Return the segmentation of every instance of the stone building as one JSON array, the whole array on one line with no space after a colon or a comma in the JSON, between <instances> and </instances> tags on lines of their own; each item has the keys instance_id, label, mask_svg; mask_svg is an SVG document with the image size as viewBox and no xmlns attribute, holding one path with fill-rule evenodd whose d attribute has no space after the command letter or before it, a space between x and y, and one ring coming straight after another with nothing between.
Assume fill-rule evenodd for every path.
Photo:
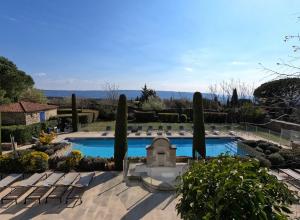
<instances>
[{"instance_id":1,"label":"stone building","mask_svg":"<svg viewBox=\"0 0 300 220\"><path fill-rule=\"evenodd\" d=\"M38 103L28 102L21 101L21 102L2 105L0 105L0 108L2 125L28 125L45 121L57 116L57 109L58 107L54 105L42 104Z\"/></svg>"}]
</instances>

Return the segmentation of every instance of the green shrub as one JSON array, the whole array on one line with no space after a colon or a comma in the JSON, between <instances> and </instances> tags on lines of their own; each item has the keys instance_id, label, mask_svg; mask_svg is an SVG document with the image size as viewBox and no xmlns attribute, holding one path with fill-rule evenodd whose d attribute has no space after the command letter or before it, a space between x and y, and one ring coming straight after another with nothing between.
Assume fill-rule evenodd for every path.
<instances>
[{"instance_id":1,"label":"green shrub","mask_svg":"<svg viewBox=\"0 0 300 220\"><path fill-rule=\"evenodd\" d=\"M180 122L182 123L186 123L188 119L186 114L181 114L180 117Z\"/></svg>"},{"instance_id":2,"label":"green shrub","mask_svg":"<svg viewBox=\"0 0 300 220\"><path fill-rule=\"evenodd\" d=\"M21 156L20 160L26 172L32 173L37 172L43 172L47 170L48 168L48 162L49 156L45 153L37 151L34 151Z\"/></svg>"},{"instance_id":3,"label":"green shrub","mask_svg":"<svg viewBox=\"0 0 300 220\"><path fill-rule=\"evenodd\" d=\"M155 110L161 110L165 108L165 105L163 101L158 97L154 96L150 96L147 100L142 103L142 109L147 111L150 110L150 111Z\"/></svg>"},{"instance_id":4,"label":"green shrub","mask_svg":"<svg viewBox=\"0 0 300 220\"><path fill-rule=\"evenodd\" d=\"M78 168L81 171L102 171L106 170L107 163L108 163L107 159L101 158L100 158L85 157L81 159L79 163Z\"/></svg>"},{"instance_id":5,"label":"green shrub","mask_svg":"<svg viewBox=\"0 0 300 220\"><path fill-rule=\"evenodd\" d=\"M279 153L273 153L269 155L268 156L268 160L270 160L270 161L272 165L272 166L276 166L281 165L283 164L285 160L284 159Z\"/></svg>"},{"instance_id":6,"label":"green shrub","mask_svg":"<svg viewBox=\"0 0 300 220\"><path fill-rule=\"evenodd\" d=\"M263 149L262 149L259 147L254 148L256 149L256 151L263 153L264 152Z\"/></svg>"},{"instance_id":7,"label":"green shrub","mask_svg":"<svg viewBox=\"0 0 300 220\"><path fill-rule=\"evenodd\" d=\"M78 165L80 161L83 157L82 153L78 150L73 150L67 157L66 161L66 165L72 169L74 169L77 165L78 167Z\"/></svg>"},{"instance_id":8,"label":"green shrub","mask_svg":"<svg viewBox=\"0 0 300 220\"><path fill-rule=\"evenodd\" d=\"M158 115L159 121L163 122L172 123L178 123L179 119L179 114L177 113L158 113Z\"/></svg>"},{"instance_id":9,"label":"green shrub","mask_svg":"<svg viewBox=\"0 0 300 220\"><path fill-rule=\"evenodd\" d=\"M243 140L242 142L247 145L254 148L258 145L256 141L252 140Z\"/></svg>"},{"instance_id":10,"label":"green shrub","mask_svg":"<svg viewBox=\"0 0 300 220\"><path fill-rule=\"evenodd\" d=\"M282 149L278 152L286 161L290 161L294 159L294 154L292 150L288 149Z\"/></svg>"},{"instance_id":11,"label":"green shrub","mask_svg":"<svg viewBox=\"0 0 300 220\"><path fill-rule=\"evenodd\" d=\"M258 161L252 159L244 160L238 158L226 157L220 157L209 160L204 160L194 163L186 173L182 177L177 189L177 194L179 198L179 202L176 206L177 211L182 219L190 220L195 219L287 219L287 214L291 212L287 207L296 201L295 195L284 183L280 182L273 176L268 174L267 169L260 167Z\"/></svg>"},{"instance_id":12,"label":"green shrub","mask_svg":"<svg viewBox=\"0 0 300 220\"><path fill-rule=\"evenodd\" d=\"M30 125L18 125L6 126L2 126L1 130L2 138L2 142L10 142L10 135L14 135L15 141L19 144L26 144L31 143L32 139L32 136L36 137L40 137L39 136L42 130L46 130L49 128L53 128L55 124L56 125L57 125L57 121L55 120L51 120L53 121L49 121L42 123L38 123Z\"/></svg>"},{"instance_id":13,"label":"green shrub","mask_svg":"<svg viewBox=\"0 0 300 220\"><path fill-rule=\"evenodd\" d=\"M227 113L215 112L204 112L204 122L207 123L226 123L227 121Z\"/></svg>"},{"instance_id":14,"label":"green shrub","mask_svg":"<svg viewBox=\"0 0 300 220\"><path fill-rule=\"evenodd\" d=\"M257 158L261 167L265 167L270 168L271 166L272 165L270 161L264 157L260 156L258 157Z\"/></svg>"},{"instance_id":15,"label":"green shrub","mask_svg":"<svg viewBox=\"0 0 300 220\"><path fill-rule=\"evenodd\" d=\"M274 145L270 145L268 148L268 150L269 150L273 153L279 152L280 148L280 147Z\"/></svg>"},{"instance_id":16,"label":"green shrub","mask_svg":"<svg viewBox=\"0 0 300 220\"><path fill-rule=\"evenodd\" d=\"M270 145L270 143L264 142L260 142L262 143L257 143L257 146L264 150L264 151L268 149L269 149Z\"/></svg>"},{"instance_id":17,"label":"green shrub","mask_svg":"<svg viewBox=\"0 0 300 220\"><path fill-rule=\"evenodd\" d=\"M154 111L145 112L139 111L135 111L134 114L136 121L137 122L152 122L157 121L156 114Z\"/></svg>"},{"instance_id":18,"label":"green shrub","mask_svg":"<svg viewBox=\"0 0 300 220\"><path fill-rule=\"evenodd\" d=\"M0 173L20 173L24 172L24 168L20 161L21 160L16 159L11 155L7 155L7 154L5 155L0 155Z\"/></svg>"}]
</instances>

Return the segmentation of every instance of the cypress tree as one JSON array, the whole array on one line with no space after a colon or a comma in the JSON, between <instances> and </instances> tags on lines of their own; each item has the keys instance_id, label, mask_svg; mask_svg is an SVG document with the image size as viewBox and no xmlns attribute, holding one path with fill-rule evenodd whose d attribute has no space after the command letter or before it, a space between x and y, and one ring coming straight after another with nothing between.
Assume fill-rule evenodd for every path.
<instances>
[{"instance_id":1,"label":"cypress tree","mask_svg":"<svg viewBox=\"0 0 300 220\"><path fill-rule=\"evenodd\" d=\"M231 103L232 107L237 107L238 105L238 98L237 89L235 89L237 88L233 89L233 95L232 93Z\"/></svg>"},{"instance_id":2,"label":"cypress tree","mask_svg":"<svg viewBox=\"0 0 300 220\"><path fill-rule=\"evenodd\" d=\"M2 148L1 135L1 130L2 122L1 115L1 111L0 114L0 155L2 155Z\"/></svg>"},{"instance_id":3,"label":"cypress tree","mask_svg":"<svg viewBox=\"0 0 300 220\"><path fill-rule=\"evenodd\" d=\"M117 110L116 120L115 129L115 133L114 154L114 158L115 166L116 170L123 170L123 160L128 148L127 143L127 101L126 97L123 93L119 98Z\"/></svg>"},{"instance_id":4,"label":"cypress tree","mask_svg":"<svg viewBox=\"0 0 300 220\"><path fill-rule=\"evenodd\" d=\"M78 115L76 101L76 95L74 94L72 94L72 124L73 132L77 132L78 130Z\"/></svg>"},{"instance_id":5,"label":"cypress tree","mask_svg":"<svg viewBox=\"0 0 300 220\"><path fill-rule=\"evenodd\" d=\"M195 159L196 154L196 150L204 160L206 157L205 132L204 119L203 103L202 94L199 92L195 92L193 96L193 123L194 127L193 138L193 159Z\"/></svg>"}]
</instances>

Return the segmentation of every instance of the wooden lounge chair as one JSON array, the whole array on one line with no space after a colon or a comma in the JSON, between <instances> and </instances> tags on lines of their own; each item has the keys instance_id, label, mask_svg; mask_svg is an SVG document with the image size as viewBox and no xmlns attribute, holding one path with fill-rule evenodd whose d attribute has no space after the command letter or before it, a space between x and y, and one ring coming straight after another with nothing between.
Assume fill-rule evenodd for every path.
<instances>
[{"instance_id":1,"label":"wooden lounge chair","mask_svg":"<svg viewBox=\"0 0 300 220\"><path fill-rule=\"evenodd\" d=\"M72 173L67 173L64 177L55 184L55 188L50 192L46 198L45 204L46 203L48 202L48 199L59 199L61 204L62 200L62 198L65 193L74 181L78 178L80 174L75 172L70 172Z\"/></svg>"},{"instance_id":2,"label":"wooden lounge chair","mask_svg":"<svg viewBox=\"0 0 300 220\"><path fill-rule=\"evenodd\" d=\"M45 173L36 173L34 174L28 178L19 182L17 185L12 187L12 190L1 199L1 202L3 205L4 201L15 201L16 205L17 204L17 200L23 195L32 187L43 178L47 177L47 174Z\"/></svg>"},{"instance_id":3,"label":"wooden lounge chair","mask_svg":"<svg viewBox=\"0 0 300 220\"><path fill-rule=\"evenodd\" d=\"M5 178L0 181L0 192L16 181L24 175L22 174L9 174L9 175L5 177Z\"/></svg>"},{"instance_id":4,"label":"wooden lounge chair","mask_svg":"<svg viewBox=\"0 0 300 220\"><path fill-rule=\"evenodd\" d=\"M30 193L25 199L24 204L26 204L27 200L38 200L40 205L41 198L51 189L58 180L64 176L64 173L52 173L48 178L44 180L36 186L35 190Z\"/></svg>"},{"instance_id":5,"label":"wooden lounge chair","mask_svg":"<svg viewBox=\"0 0 300 220\"><path fill-rule=\"evenodd\" d=\"M158 128L157 135L160 136L163 134L163 126L159 126Z\"/></svg>"},{"instance_id":6,"label":"wooden lounge chair","mask_svg":"<svg viewBox=\"0 0 300 220\"><path fill-rule=\"evenodd\" d=\"M70 199L71 200L76 199L76 201L74 205L74 207L79 199L81 205L82 201L82 196L84 193L85 189L89 186L93 179L95 175L95 172L90 172L92 173L85 173L80 175L80 179L74 183L73 183L71 187L72 187L71 191L69 193L66 198L66 205Z\"/></svg>"},{"instance_id":7,"label":"wooden lounge chair","mask_svg":"<svg viewBox=\"0 0 300 220\"><path fill-rule=\"evenodd\" d=\"M107 136L108 134L111 130L111 126L107 126L106 129L102 134L102 136Z\"/></svg>"},{"instance_id":8,"label":"wooden lounge chair","mask_svg":"<svg viewBox=\"0 0 300 220\"><path fill-rule=\"evenodd\" d=\"M172 136L172 126L167 126L167 130L166 133L168 136Z\"/></svg>"},{"instance_id":9,"label":"wooden lounge chair","mask_svg":"<svg viewBox=\"0 0 300 220\"><path fill-rule=\"evenodd\" d=\"M147 136L151 136L152 135L153 127L152 126L148 126L147 133L146 132Z\"/></svg>"}]
</instances>

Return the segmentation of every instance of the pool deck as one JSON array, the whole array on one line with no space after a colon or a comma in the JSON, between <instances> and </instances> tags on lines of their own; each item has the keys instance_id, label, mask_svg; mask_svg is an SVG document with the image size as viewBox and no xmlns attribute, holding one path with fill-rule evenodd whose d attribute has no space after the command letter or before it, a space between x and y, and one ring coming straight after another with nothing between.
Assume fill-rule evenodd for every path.
<instances>
[{"instance_id":1,"label":"pool deck","mask_svg":"<svg viewBox=\"0 0 300 220\"><path fill-rule=\"evenodd\" d=\"M117 172L97 172L95 178L84 194L82 199L84 203L74 206L74 201L68 204L62 203L60 204L58 200L51 200L46 205L44 197L40 205L36 202L29 203L25 205L23 203L24 199L32 190L30 190L18 200L18 204L8 204L0 205L0 220L13 219L13 220L36 219L47 220L74 219L87 219L124 220L153 219L176 220L181 218L177 214L175 206L178 202L178 198L175 198L174 192L150 192L138 182L131 182L128 184L122 182L122 174ZM295 205L291 207L294 212L293 218L300 217L300 205ZM10 189L6 189L0 193L0 197L4 196Z\"/></svg>"},{"instance_id":2,"label":"pool deck","mask_svg":"<svg viewBox=\"0 0 300 220\"><path fill-rule=\"evenodd\" d=\"M140 183L130 183L130 185L126 185L122 180L122 174L115 172L97 172L96 176L94 180L83 196L83 204L74 206L74 201L69 204L59 203L59 200L52 200L46 204L44 198L39 206L38 201L25 205L23 203L24 199L30 192L30 191L20 198L17 205L13 204L0 205L0 220L11 219L17 220L32 219L58 220L61 219L82 219L129 220L147 219L151 220L155 219L174 220L180 219L177 215L175 207L178 200L174 197L174 193L170 192L150 192L143 187ZM0 193L0 198L10 190L8 189Z\"/></svg>"}]
</instances>

